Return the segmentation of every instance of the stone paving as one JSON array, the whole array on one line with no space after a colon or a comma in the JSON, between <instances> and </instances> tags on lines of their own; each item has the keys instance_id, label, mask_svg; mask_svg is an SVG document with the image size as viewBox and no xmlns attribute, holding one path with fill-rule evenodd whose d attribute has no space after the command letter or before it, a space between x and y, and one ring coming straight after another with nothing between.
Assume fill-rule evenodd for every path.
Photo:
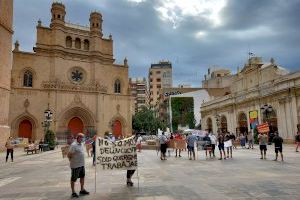
<instances>
[{"instance_id":1,"label":"stone paving","mask_svg":"<svg viewBox=\"0 0 300 200\"><path fill-rule=\"evenodd\" d=\"M96 185L97 191L95 194L95 168L91 165L92 161L90 157L86 159L87 167L86 188L92 193L88 196L81 197L78 199L125 200L129 199L136 200L199 200L203 199L222 200L237 199L250 200L254 199L259 200L283 199L296 200L300 199L299 195L300 187L300 153L294 152L294 146L284 146L285 162L276 162L271 160L274 159L274 146L268 146L267 160L259 160L258 146L254 150L242 149L234 150L233 159L219 161L216 159L206 159L203 151L198 152L199 156L199 160L191 161L187 159L187 152L183 152L183 157L179 158L175 158L173 152L167 161L161 161L154 150L146 150L138 154L139 164L139 169L133 177L134 187L128 187L125 185L126 177L125 171L99 171L97 175ZM11 162L5 163L5 157L4 153L0 153L0 200L42 200L49 199L53 200L66 199L70 199L70 189L69 185L70 171L67 159L63 159L59 150L33 155L26 155L21 151L16 152L15 162ZM137 174L139 174L139 185L138 182ZM77 191L79 188L79 184L77 184Z\"/></svg>"}]
</instances>

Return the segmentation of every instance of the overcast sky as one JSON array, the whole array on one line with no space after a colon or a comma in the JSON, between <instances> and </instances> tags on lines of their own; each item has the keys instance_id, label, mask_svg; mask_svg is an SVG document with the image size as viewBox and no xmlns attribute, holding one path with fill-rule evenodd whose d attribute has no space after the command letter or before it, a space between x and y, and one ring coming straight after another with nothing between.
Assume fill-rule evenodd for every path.
<instances>
[{"instance_id":1,"label":"overcast sky","mask_svg":"<svg viewBox=\"0 0 300 200\"><path fill-rule=\"evenodd\" d=\"M190 84L194 86L199 86L208 68L212 66L226 67L235 73L238 67L242 68L247 59L249 50L267 62L273 57L277 63L292 72L300 69L300 0L295 0L62 0L66 7L66 21L82 25L89 25L89 13L96 10L103 14L103 33L106 38L111 32L114 42L114 56L117 63L122 63L125 56L128 60L130 77L147 77L150 65L161 60L168 60L172 62L173 68L173 85L184 84ZM50 20L50 10L53 0L14 0L14 40L19 39L21 50L31 52L36 40L36 26L37 22L40 18L44 26L49 26Z\"/></svg>"}]
</instances>

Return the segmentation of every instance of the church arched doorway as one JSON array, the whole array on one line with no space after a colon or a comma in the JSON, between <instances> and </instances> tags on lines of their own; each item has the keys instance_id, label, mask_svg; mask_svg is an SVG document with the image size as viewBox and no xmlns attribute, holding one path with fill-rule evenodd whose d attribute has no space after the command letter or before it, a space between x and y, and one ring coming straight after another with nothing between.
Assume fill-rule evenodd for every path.
<instances>
[{"instance_id":1,"label":"church arched doorway","mask_svg":"<svg viewBox=\"0 0 300 200\"><path fill-rule=\"evenodd\" d=\"M82 121L79 117L74 117L69 121L68 125L68 129L71 133L73 135L77 135L79 133L83 133L84 127L84 125Z\"/></svg>"},{"instance_id":2,"label":"church arched doorway","mask_svg":"<svg viewBox=\"0 0 300 200\"><path fill-rule=\"evenodd\" d=\"M120 121L119 120L115 120L113 124L113 135L117 138L120 136L122 136L122 125Z\"/></svg>"},{"instance_id":3,"label":"church arched doorway","mask_svg":"<svg viewBox=\"0 0 300 200\"><path fill-rule=\"evenodd\" d=\"M32 137L32 124L29 120L25 119L26 120L22 120L19 125L19 128L18 137L31 139Z\"/></svg>"}]
</instances>

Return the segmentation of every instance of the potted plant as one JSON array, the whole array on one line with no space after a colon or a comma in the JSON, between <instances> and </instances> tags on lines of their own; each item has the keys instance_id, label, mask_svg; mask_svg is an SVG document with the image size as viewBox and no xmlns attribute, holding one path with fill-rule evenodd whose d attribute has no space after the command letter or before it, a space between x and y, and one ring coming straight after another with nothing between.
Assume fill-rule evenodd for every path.
<instances>
[{"instance_id":1,"label":"potted plant","mask_svg":"<svg viewBox=\"0 0 300 200\"><path fill-rule=\"evenodd\" d=\"M47 130L46 134L45 135L45 143L49 145L48 146L50 150L54 150L56 145L55 138L55 133L51 130Z\"/></svg>"}]
</instances>

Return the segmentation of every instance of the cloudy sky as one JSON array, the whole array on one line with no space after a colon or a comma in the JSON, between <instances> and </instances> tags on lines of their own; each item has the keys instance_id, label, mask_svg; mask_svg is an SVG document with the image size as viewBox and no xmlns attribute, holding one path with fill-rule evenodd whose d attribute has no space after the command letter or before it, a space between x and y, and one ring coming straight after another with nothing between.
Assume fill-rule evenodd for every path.
<instances>
[{"instance_id":1,"label":"cloudy sky","mask_svg":"<svg viewBox=\"0 0 300 200\"><path fill-rule=\"evenodd\" d=\"M173 85L190 84L194 86L200 86L204 75L209 67L213 66L226 67L235 73L238 67L242 67L246 61L249 51L263 58L267 63L272 56L278 64L285 67L290 71L300 70L300 14L298 10L300 6L300 0L162 0L62 0L66 7L66 21L82 25L89 25L89 13L96 10L103 14L103 31L106 38L111 32L114 42L114 56L117 63L122 63L124 58L128 57L130 77L142 76L147 77L148 69L152 63L156 63L161 60L168 60L172 62L173 68ZM14 40L18 39L20 43L20 48L25 51L32 51L36 38L35 26L40 18L44 26L49 26L50 20L50 10L53 0L14 0Z\"/></svg>"}]
</instances>

